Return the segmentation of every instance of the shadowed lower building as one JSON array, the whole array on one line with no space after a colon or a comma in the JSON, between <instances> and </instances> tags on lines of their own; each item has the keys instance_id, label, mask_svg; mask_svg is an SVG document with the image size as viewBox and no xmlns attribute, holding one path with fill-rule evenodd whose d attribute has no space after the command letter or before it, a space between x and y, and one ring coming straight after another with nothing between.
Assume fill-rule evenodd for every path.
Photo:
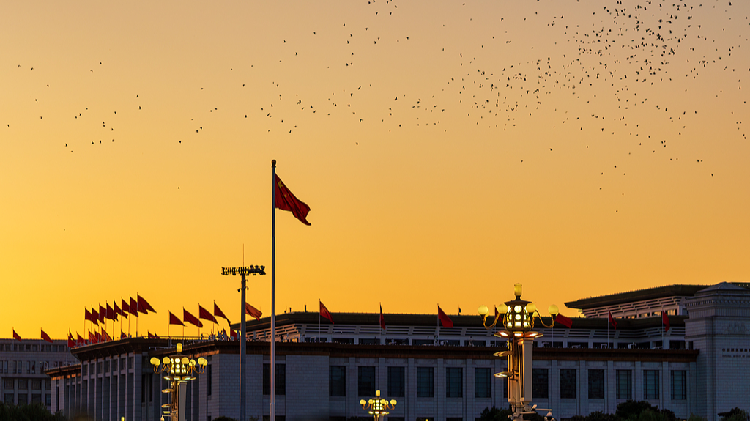
<instances>
[{"instance_id":1,"label":"shadowed lower building","mask_svg":"<svg viewBox=\"0 0 750 422\"><path fill-rule=\"evenodd\" d=\"M473 420L487 407L507 408L507 381L491 376L506 369L506 360L491 356L505 345L482 328L479 316L453 316L454 328L438 328L435 315L385 315L387 329L380 333L378 314L333 314L336 325L318 323L317 312L277 315L276 416L277 420L340 420L369 416L358 402L373 397L377 389L386 398L399 401L387 420ZM724 283L697 291L684 301L687 314L669 316L670 329L664 333L661 318L652 316L619 320L618 330L608 330L607 318L574 318L572 328L540 329L544 336L536 341L533 353L533 402L541 408L552 408L557 419L599 411L614 413L618 404L630 399L641 400L674 411L678 417L687 418L691 413L715 419L718 413L746 403L748 395L740 381L750 375L742 364L748 355L746 324L750 290ZM48 371L53 380L53 401L70 416L80 412L96 420L157 420L169 395L161 393L167 383L154 373L148 361L153 357L164 357L174 350L168 340L135 338L82 347L72 350L81 364ZM184 353L194 358L203 357L208 360L207 372L187 385L184 416L189 420L206 420L222 416L239 417L239 342L214 340L184 344ZM268 336L270 323L268 319L248 322L246 416L259 419L268 418L270 377Z\"/></svg>"}]
</instances>

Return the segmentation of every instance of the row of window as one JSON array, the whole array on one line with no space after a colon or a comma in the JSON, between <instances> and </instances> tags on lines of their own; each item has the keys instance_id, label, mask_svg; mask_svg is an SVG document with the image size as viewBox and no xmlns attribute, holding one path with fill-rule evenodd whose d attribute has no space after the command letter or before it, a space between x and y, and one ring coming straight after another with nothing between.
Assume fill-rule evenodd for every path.
<instances>
[{"instance_id":1,"label":"row of window","mask_svg":"<svg viewBox=\"0 0 750 422\"><path fill-rule=\"evenodd\" d=\"M22 351L31 352L35 352L39 351L44 352L66 352L69 350L66 345L62 344L23 344L16 342L12 343L0 343L0 351L11 352L24 352Z\"/></svg>"},{"instance_id":2,"label":"row of window","mask_svg":"<svg viewBox=\"0 0 750 422\"><path fill-rule=\"evenodd\" d=\"M3 378L3 390L8 391L12 391L16 389L21 390L42 390L43 388L46 390L50 390L50 379L34 378L29 379L23 378Z\"/></svg>"},{"instance_id":3,"label":"row of window","mask_svg":"<svg viewBox=\"0 0 750 422\"><path fill-rule=\"evenodd\" d=\"M127 364L127 369L133 369L133 356L126 358L125 357L108 359L103 361L91 362L82 365L82 376L86 376L90 373L92 375L106 373L110 371L110 365L112 371L115 372L119 370L125 370ZM144 362L144 365L151 366L150 362Z\"/></svg>"},{"instance_id":4,"label":"row of window","mask_svg":"<svg viewBox=\"0 0 750 422\"><path fill-rule=\"evenodd\" d=\"M560 399L576 399L577 373L576 369L560 369L559 385ZM588 369L588 399L605 399L605 369ZM532 396L536 399L542 399L549 398L549 369L539 368L532 370ZM643 370L643 396L644 400L659 399L660 385L660 370ZM632 370L616 370L615 388L616 392L616 399L628 400L632 399ZM671 400L686 400L686 370L671 370Z\"/></svg>"},{"instance_id":5,"label":"row of window","mask_svg":"<svg viewBox=\"0 0 750 422\"><path fill-rule=\"evenodd\" d=\"M25 361L21 360L0 360L0 374L41 374L52 366L49 365L59 365L63 363L60 361L56 362L28 360Z\"/></svg>"},{"instance_id":6,"label":"row of window","mask_svg":"<svg viewBox=\"0 0 750 422\"><path fill-rule=\"evenodd\" d=\"M45 394L44 396L40 393L35 393L31 394L31 402L29 402L29 393L18 393L18 405L23 405L31 403L42 403L42 396L44 398L44 402L45 406L50 407L51 405L51 394ZM14 393L4 393L3 400L6 403L14 403Z\"/></svg>"}]
</instances>

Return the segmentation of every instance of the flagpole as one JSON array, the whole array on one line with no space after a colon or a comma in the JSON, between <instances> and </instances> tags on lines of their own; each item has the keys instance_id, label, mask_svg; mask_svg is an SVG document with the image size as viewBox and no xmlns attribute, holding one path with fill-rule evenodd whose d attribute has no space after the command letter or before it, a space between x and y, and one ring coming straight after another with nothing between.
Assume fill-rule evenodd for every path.
<instances>
[{"instance_id":1,"label":"flagpole","mask_svg":"<svg viewBox=\"0 0 750 422\"><path fill-rule=\"evenodd\" d=\"M320 342L320 335L321 311L321 302L319 298L319 305L318 330L317 341Z\"/></svg>"},{"instance_id":2,"label":"flagpole","mask_svg":"<svg viewBox=\"0 0 750 422\"><path fill-rule=\"evenodd\" d=\"M439 309L440 311L439 302L438 304L438 311L436 323L437 323L437 344L435 345L439 346L440 345L439 340L440 327L439 316Z\"/></svg>"},{"instance_id":3,"label":"flagpole","mask_svg":"<svg viewBox=\"0 0 750 422\"><path fill-rule=\"evenodd\" d=\"M275 421L275 203L276 175L275 171L276 165L276 160L272 160L272 266L271 305L272 309L271 320L271 339L270 362L270 421Z\"/></svg>"}]
</instances>

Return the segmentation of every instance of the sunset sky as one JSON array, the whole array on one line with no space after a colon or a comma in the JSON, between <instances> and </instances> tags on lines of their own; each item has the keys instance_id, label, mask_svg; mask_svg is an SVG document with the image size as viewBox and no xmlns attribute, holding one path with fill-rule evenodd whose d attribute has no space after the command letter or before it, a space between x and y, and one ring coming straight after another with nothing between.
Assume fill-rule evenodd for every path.
<instances>
[{"instance_id":1,"label":"sunset sky","mask_svg":"<svg viewBox=\"0 0 750 422\"><path fill-rule=\"evenodd\" d=\"M139 330L166 335L168 310L182 318L182 307L197 315L198 303L211 310L214 300L234 323L240 316L239 277L221 276L221 266L239 266L244 264L265 265L269 275L250 278L247 301L269 316L271 308L271 159L277 159L277 173L293 193L311 207L309 228L284 211L276 211L277 312L316 310L319 297L331 312L377 312L381 302L385 313L436 313L436 303L449 313L475 314L478 305L498 305L513 298L513 283L524 283L524 296L545 311L554 302L567 317L579 315L562 304L581 298L669 284L709 284L750 279L750 194L750 104L746 79L750 78L750 1L628 1L568 0L459 2L360 0L303 2L3 2L0 6L0 185L0 337L11 337L11 326L25 338L38 338L40 326L55 339L84 330L83 309L141 294L159 313L140 318Z\"/></svg>"}]
</instances>

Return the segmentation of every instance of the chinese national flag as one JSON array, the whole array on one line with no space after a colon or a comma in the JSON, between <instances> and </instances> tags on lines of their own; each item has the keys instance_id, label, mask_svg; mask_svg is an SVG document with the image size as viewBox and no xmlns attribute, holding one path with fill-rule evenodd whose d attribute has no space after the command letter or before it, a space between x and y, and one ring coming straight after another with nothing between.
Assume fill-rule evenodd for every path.
<instances>
[{"instance_id":1,"label":"chinese national flag","mask_svg":"<svg viewBox=\"0 0 750 422\"><path fill-rule=\"evenodd\" d=\"M614 319L611 313L610 311L608 316L609 320L609 323L616 331L617 327L617 323Z\"/></svg>"},{"instance_id":2,"label":"chinese national flag","mask_svg":"<svg viewBox=\"0 0 750 422\"><path fill-rule=\"evenodd\" d=\"M70 332L67 340L67 344L68 348L75 348L76 346L75 340L74 339L71 333Z\"/></svg>"},{"instance_id":3,"label":"chinese national flag","mask_svg":"<svg viewBox=\"0 0 750 422\"><path fill-rule=\"evenodd\" d=\"M20 341L22 340L20 336L20 335L17 334L13 328L13 338L16 340Z\"/></svg>"},{"instance_id":4,"label":"chinese national flag","mask_svg":"<svg viewBox=\"0 0 750 422\"><path fill-rule=\"evenodd\" d=\"M662 311L662 322L664 326L664 330L665 332L669 330L670 329L670 325L668 316L666 312L664 311Z\"/></svg>"},{"instance_id":5,"label":"chinese national flag","mask_svg":"<svg viewBox=\"0 0 750 422\"><path fill-rule=\"evenodd\" d=\"M116 322L117 318L117 314L116 314L114 309L107 303L106 304L106 309L107 313L106 315L107 319L115 320Z\"/></svg>"},{"instance_id":6,"label":"chinese national flag","mask_svg":"<svg viewBox=\"0 0 750 422\"><path fill-rule=\"evenodd\" d=\"M89 310L85 308L85 320L93 321L92 320L92 315L89 311Z\"/></svg>"},{"instance_id":7,"label":"chinese national flag","mask_svg":"<svg viewBox=\"0 0 750 422\"><path fill-rule=\"evenodd\" d=\"M89 332L89 342L90 344L94 344L97 343L96 338L96 337L90 330Z\"/></svg>"},{"instance_id":8,"label":"chinese national flag","mask_svg":"<svg viewBox=\"0 0 750 422\"><path fill-rule=\"evenodd\" d=\"M113 303L115 316L119 315L125 317L125 315L122 310L115 301Z\"/></svg>"},{"instance_id":9,"label":"chinese national flag","mask_svg":"<svg viewBox=\"0 0 750 422\"><path fill-rule=\"evenodd\" d=\"M381 329L385 330L386 328L384 317L382 310L382 303L380 306L380 312L379 321L381 328Z\"/></svg>"},{"instance_id":10,"label":"chinese national flag","mask_svg":"<svg viewBox=\"0 0 750 422\"><path fill-rule=\"evenodd\" d=\"M214 316L216 317L220 317L224 318L229 324L229 320L226 316L221 310L215 302L214 303Z\"/></svg>"},{"instance_id":11,"label":"chinese national flag","mask_svg":"<svg viewBox=\"0 0 750 422\"><path fill-rule=\"evenodd\" d=\"M291 211L295 217L305 224L309 226L311 225L306 219L308 212L309 214L310 208L308 205L296 198L276 174L275 177L275 207L281 210Z\"/></svg>"},{"instance_id":12,"label":"chinese national flag","mask_svg":"<svg viewBox=\"0 0 750 422\"><path fill-rule=\"evenodd\" d=\"M42 340L44 340L50 343L53 343L53 341L42 329L41 332L41 336Z\"/></svg>"},{"instance_id":13,"label":"chinese national flag","mask_svg":"<svg viewBox=\"0 0 750 422\"><path fill-rule=\"evenodd\" d=\"M128 312L133 315L137 317L138 317L138 311L139 311L137 302L131 296L129 303Z\"/></svg>"},{"instance_id":14,"label":"chinese national flag","mask_svg":"<svg viewBox=\"0 0 750 422\"><path fill-rule=\"evenodd\" d=\"M192 324L198 327L202 327L203 326L201 322L191 314L183 308L183 320Z\"/></svg>"},{"instance_id":15,"label":"chinese national flag","mask_svg":"<svg viewBox=\"0 0 750 422\"><path fill-rule=\"evenodd\" d=\"M443 327L451 328L453 327L453 323L451 319L444 313L442 309L438 306L438 316L441 323Z\"/></svg>"},{"instance_id":16,"label":"chinese national flag","mask_svg":"<svg viewBox=\"0 0 750 422\"><path fill-rule=\"evenodd\" d=\"M247 303L245 303L245 313L250 315L258 320L262 317L262 312L255 308L251 305Z\"/></svg>"},{"instance_id":17,"label":"chinese national flag","mask_svg":"<svg viewBox=\"0 0 750 422\"><path fill-rule=\"evenodd\" d=\"M106 310L103 306L99 305L99 307L98 318L99 322L104 323L107 315L106 314Z\"/></svg>"},{"instance_id":18,"label":"chinese national flag","mask_svg":"<svg viewBox=\"0 0 750 422\"><path fill-rule=\"evenodd\" d=\"M555 318L555 322L556 322L568 328L572 328L572 319L569 318L564 316L563 315L558 313Z\"/></svg>"},{"instance_id":19,"label":"chinese national flag","mask_svg":"<svg viewBox=\"0 0 750 422\"><path fill-rule=\"evenodd\" d=\"M122 306L121 304L122 313L123 317L127 317L126 313L129 314L130 312L129 304L123 299L121 300Z\"/></svg>"},{"instance_id":20,"label":"chinese national flag","mask_svg":"<svg viewBox=\"0 0 750 422\"><path fill-rule=\"evenodd\" d=\"M178 319L175 315L171 313L171 310L169 313L169 325L179 325L184 326L184 323Z\"/></svg>"},{"instance_id":21,"label":"chinese national flag","mask_svg":"<svg viewBox=\"0 0 750 422\"><path fill-rule=\"evenodd\" d=\"M79 347L85 345L85 341L81 335L77 333L77 340Z\"/></svg>"},{"instance_id":22,"label":"chinese national flag","mask_svg":"<svg viewBox=\"0 0 750 422\"><path fill-rule=\"evenodd\" d=\"M323 301L319 301L320 312L320 316L327 319L333 324L334 324L334 322L330 313L323 303L321 302Z\"/></svg>"},{"instance_id":23,"label":"chinese national flag","mask_svg":"<svg viewBox=\"0 0 750 422\"><path fill-rule=\"evenodd\" d=\"M230 328L231 341L232 340L237 340L239 337L239 333L236 331Z\"/></svg>"},{"instance_id":24,"label":"chinese national flag","mask_svg":"<svg viewBox=\"0 0 750 422\"><path fill-rule=\"evenodd\" d=\"M218 324L218 322L214 316L207 310L201 307L199 303L199 319L202 319L206 320L211 321Z\"/></svg>"},{"instance_id":25,"label":"chinese national flag","mask_svg":"<svg viewBox=\"0 0 750 422\"><path fill-rule=\"evenodd\" d=\"M97 312L93 307L92 310L90 314L92 319L91 318L91 322L95 324L98 322L99 318L99 316Z\"/></svg>"}]
</instances>

